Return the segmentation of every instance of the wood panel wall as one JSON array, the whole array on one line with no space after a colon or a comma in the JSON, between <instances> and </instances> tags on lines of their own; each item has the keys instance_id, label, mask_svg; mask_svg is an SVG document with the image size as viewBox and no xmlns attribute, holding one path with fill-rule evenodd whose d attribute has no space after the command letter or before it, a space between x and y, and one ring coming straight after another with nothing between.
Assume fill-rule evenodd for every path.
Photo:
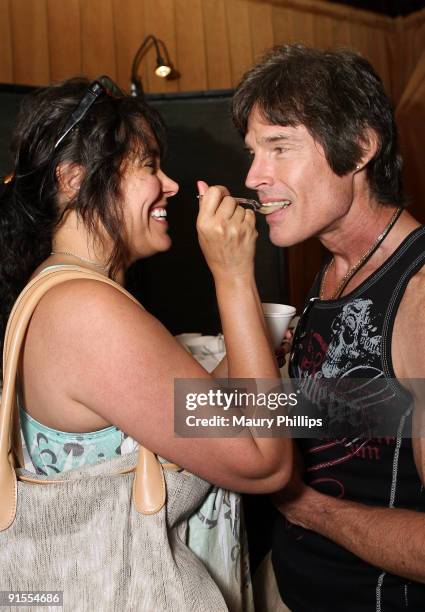
<instances>
[{"instance_id":1,"label":"wood panel wall","mask_svg":"<svg viewBox=\"0 0 425 612\"><path fill-rule=\"evenodd\" d=\"M132 58L146 34L153 34L165 42L171 59L180 76L174 80L159 79L154 73L155 55L153 48L142 58L139 69L146 92L167 92L233 88L242 75L266 49L275 44L300 42L321 48L348 47L356 49L370 60L381 77L394 102L398 102L424 48L425 34L425 10L405 18L393 19L319 0L0 0L0 82L39 85L81 74L92 77L107 73L124 89L128 89ZM314 240L288 249L288 267L290 301L299 308L322 258L324 249Z\"/></svg>"},{"instance_id":2,"label":"wood panel wall","mask_svg":"<svg viewBox=\"0 0 425 612\"><path fill-rule=\"evenodd\" d=\"M106 73L128 90L131 63L136 50L146 34L152 33L164 41L180 78L168 81L154 75L155 52L152 48L139 64L145 90L149 92L164 92L230 88L235 86L243 73L270 46L286 42L301 42L319 47L347 46L357 49L372 61L390 91L397 89L390 68L391 53L396 46L393 41L400 31L400 22L389 18L317 0L0 0L0 82L39 85L80 74L93 77Z\"/></svg>"},{"instance_id":3,"label":"wood panel wall","mask_svg":"<svg viewBox=\"0 0 425 612\"><path fill-rule=\"evenodd\" d=\"M397 31L396 37L392 39L393 46L390 60L394 68L395 86L392 91L394 99L399 102L423 52L425 51L425 10L423 10L412 14L404 18L400 17L395 20Z\"/></svg>"}]
</instances>

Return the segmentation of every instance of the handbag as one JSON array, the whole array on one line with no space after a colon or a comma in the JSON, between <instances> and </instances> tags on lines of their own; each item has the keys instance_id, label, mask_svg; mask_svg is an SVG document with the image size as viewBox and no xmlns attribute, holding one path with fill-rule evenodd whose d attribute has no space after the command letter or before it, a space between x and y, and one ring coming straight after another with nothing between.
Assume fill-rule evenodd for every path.
<instances>
[{"instance_id":1,"label":"handbag","mask_svg":"<svg viewBox=\"0 0 425 612\"><path fill-rule=\"evenodd\" d=\"M185 544L182 539L188 517L195 512L210 489L210 484L170 463L161 463L157 456L142 446L136 452L92 465L87 465L52 476L34 474L23 468L16 394L17 367L22 344L30 319L39 300L53 285L73 279L85 278L111 284L136 302L133 297L113 281L95 272L69 265L44 270L24 288L17 300L8 321L3 352L3 388L0 416L0 591L44 592L63 591L63 610L67 612L83 611L116 612L128 611L159 612L224 612L228 609L220 591L203 564ZM46 605L27 608L46 611Z\"/></svg>"}]
</instances>

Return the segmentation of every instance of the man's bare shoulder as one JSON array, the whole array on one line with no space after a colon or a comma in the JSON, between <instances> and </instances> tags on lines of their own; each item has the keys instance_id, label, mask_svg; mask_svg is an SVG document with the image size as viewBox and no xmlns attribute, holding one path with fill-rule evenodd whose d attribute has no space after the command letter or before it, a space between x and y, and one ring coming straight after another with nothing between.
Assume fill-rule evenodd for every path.
<instances>
[{"instance_id":1,"label":"man's bare shoulder","mask_svg":"<svg viewBox=\"0 0 425 612\"><path fill-rule=\"evenodd\" d=\"M412 310L420 306L419 310L415 311L415 316L425 318L425 310L424 306L425 292L425 266L423 266L410 280L406 288L400 307L400 311L404 316Z\"/></svg>"},{"instance_id":2,"label":"man's bare shoulder","mask_svg":"<svg viewBox=\"0 0 425 612\"><path fill-rule=\"evenodd\" d=\"M425 378L425 265L410 279L400 304L395 320L392 343L392 352L394 367L397 376L408 378Z\"/></svg>"}]
</instances>

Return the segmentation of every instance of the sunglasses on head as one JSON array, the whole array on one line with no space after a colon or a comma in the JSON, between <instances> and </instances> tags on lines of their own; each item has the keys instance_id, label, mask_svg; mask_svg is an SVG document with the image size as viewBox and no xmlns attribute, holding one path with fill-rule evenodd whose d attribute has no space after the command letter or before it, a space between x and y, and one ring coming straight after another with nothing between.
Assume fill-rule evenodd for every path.
<instances>
[{"instance_id":1,"label":"sunglasses on head","mask_svg":"<svg viewBox=\"0 0 425 612\"><path fill-rule=\"evenodd\" d=\"M72 113L61 134L54 146L54 150L59 146L64 139L78 124L85 117L89 110L99 97L104 94L114 98L125 97L125 93L107 76L104 75L92 82L88 87L83 97L75 109Z\"/></svg>"}]
</instances>

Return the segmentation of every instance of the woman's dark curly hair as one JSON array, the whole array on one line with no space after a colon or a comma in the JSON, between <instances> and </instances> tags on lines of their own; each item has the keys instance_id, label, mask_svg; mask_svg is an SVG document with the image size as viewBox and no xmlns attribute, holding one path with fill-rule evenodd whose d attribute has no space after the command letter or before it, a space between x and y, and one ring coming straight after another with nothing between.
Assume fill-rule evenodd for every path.
<instances>
[{"instance_id":1,"label":"woman's dark curly hair","mask_svg":"<svg viewBox=\"0 0 425 612\"><path fill-rule=\"evenodd\" d=\"M114 247L108 262L111 278L128 258L120 188L122 171L126 161L135 156L144 158L151 156L153 147L162 155L165 144L165 129L159 114L140 99L124 95L113 97L104 93L95 102L84 117L55 149L56 143L71 115L88 89L89 81L83 78L73 78L58 84L39 89L24 99L12 140L12 151L14 159L13 180L0 186L0 348L3 343L5 328L13 303L35 269L51 252L53 232L67 211L76 210L93 236L101 223L113 241ZM63 209L58 206L58 182L56 168L62 161L81 165L84 170L79 192Z\"/></svg>"},{"instance_id":2,"label":"woman's dark curly hair","mask_svg":"<svg viewBox=\"0 0 425 612\"><path fill-rule=\"evenodd\" d=\"M397 133L392 106L385 92L381 81L368 61L356 53L348 50L322 51L297 44L278 46L269 51L262 60L245 74L235 92L232 105L233 120L240 133L245 136L251 111L256 106L269 124L296 126L301 124L305 126L315 140L321 144L329 164L333 171L340 176L354 170L363 155L362 142L367 128L371 128L378 138L378 151L365 167L371 192L383 204L405 205L401 174L402 162L398 147Z\"/></svg>"}]
</instances>

